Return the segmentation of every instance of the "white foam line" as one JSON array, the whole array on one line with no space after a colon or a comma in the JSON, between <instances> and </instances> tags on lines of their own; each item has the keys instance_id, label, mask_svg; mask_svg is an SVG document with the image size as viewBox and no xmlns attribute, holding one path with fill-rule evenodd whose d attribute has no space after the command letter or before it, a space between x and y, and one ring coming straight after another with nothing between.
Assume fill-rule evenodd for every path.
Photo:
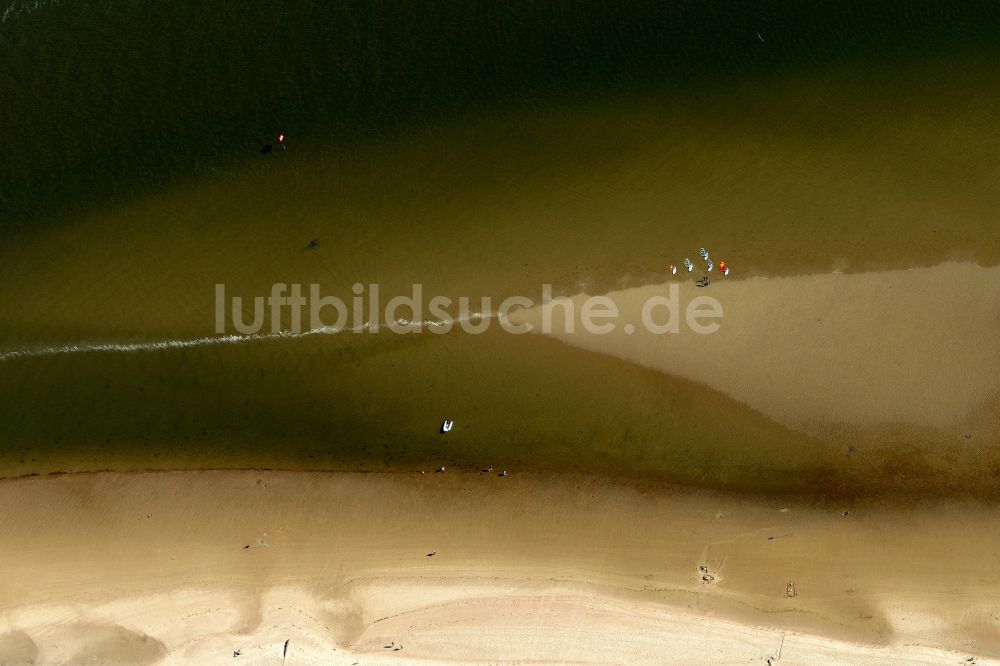
<instances>
[{"instance_id":1,"label":"white foam line","mask_svg":"<svg viewBox=\"0 0 1000 666\"><path fill-rule=\"evenodd\" d=\"M284 339L296 339L308 336L324 334L331 335L345 332L360 333L406 328L410 329L441 328L465 322L480 321L497 317L496 313L476 313L450 320L428 320L414 321L406 319L396 319L392 325L375 325L370 320L352 328L334 327L321 327L299 332L285 331L270 333L218 335L191 339L180 339L127 343L79 343L60 346L41 347L0 352L0 362L21 358L47 356L72 353L90 353L94 352L117 353L151 351L220 345L227 345Z\"/></svg>"},{"instance_id":2,"label":"white foam line","mask_svg":"<svg viewBox=\"0 0 1000 666\"><path fill-rule=\"evenodd\" d=\"M59 0L50 0L48 3L43 0L33 0L29 2L23 2L19 8L17 1L11 2L0 17L0 25L4 24L10 19L17 19L24 15L29 15L40 9L48 4L59 4Z\"/></svg>"}]
</instances>

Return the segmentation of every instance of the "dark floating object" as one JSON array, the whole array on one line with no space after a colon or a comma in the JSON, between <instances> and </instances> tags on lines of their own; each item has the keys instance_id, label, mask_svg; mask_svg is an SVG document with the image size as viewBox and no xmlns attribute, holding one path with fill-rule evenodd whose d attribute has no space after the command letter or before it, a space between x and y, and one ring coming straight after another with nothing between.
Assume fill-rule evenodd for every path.
<instances>
[{"instance_id":1,"label":"dark floating object","mask_svg":"<svg viewBox=\"0 0 1000 666\"><path fill-rule=\"evenodd\" d=\"M307 250L314 249L318 247L320 243L318 239L314 239L310 240L306 247Z\"/></svg>"},{"instance_id":2,"label":"dark floating object","mask_svg":"<svg viewBox=\"0 0 1000 666\"><path fill-rule=\"evenodd\" d=\"M260 151L262 154L266 154L272 151L273 147L271 144L267 144L262 147Z\"/></svg>"}]
</instances>

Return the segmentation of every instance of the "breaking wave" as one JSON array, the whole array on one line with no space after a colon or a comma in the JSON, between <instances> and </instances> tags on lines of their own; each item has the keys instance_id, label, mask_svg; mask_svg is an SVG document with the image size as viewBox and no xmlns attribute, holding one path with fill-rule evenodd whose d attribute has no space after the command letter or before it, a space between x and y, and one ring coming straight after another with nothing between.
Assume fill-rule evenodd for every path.
<instances>
[{"instance_id":1,"label":"breaking wave","mask_svg":"<svg viewBox=\"0 0 1000 666\"><path fill-rule=\"evenodd\" d=\"M165 350L238 344L287 339L297 339L315 335L328 335L349 332L354 333L379 332L385 330L398 332L402 329L438 329L494 318L496 313L474 313L464 317L447 320L426 320L416 321L400 318L388 325L378 325L370 320L353 327L322 327L301 331L282 331L270 333L238 334L219 335L196 338L123 343L119 342L88 342L18 349L0 352L0 362L23 358L79 353L121 353Z\"/></svg>"}]
</instances>

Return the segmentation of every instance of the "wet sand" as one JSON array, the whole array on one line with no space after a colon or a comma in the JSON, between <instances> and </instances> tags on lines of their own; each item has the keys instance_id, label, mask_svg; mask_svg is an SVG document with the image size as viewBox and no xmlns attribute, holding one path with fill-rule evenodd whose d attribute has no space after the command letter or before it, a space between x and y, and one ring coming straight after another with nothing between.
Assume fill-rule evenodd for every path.
<instances>
[{"instance_id":1,"label":"wet sand","mask_svg":"<svg viewBox=\"0 0 1000 666\"><path fill-rule=\"evenodd\" d=\"M1000 329L1000 268L955 263L898 271L741 279L704 271L703 261L696 273L680 273L668 283L603 294L619 313L618 319L595 319L588 329L581 321L586 293L572 298L570 308L554 303L511 315L512 324L529 323L535 332L546 332L570 344L614 356L707 385L789 427L808 431L813 423L838 422L864 426L897 423L956 432L968 425L973 415L1000 394L1000 350L995 342ZM695 276L712 280L706 289L695 287ZM644 319L643 308L660 302ZM676 331L666 329L671 318L676 324ZM668 302L675 287L677 302Z\"/></svg>"},{"instance_id":2,"label":"wet sand","mask_svg":"<svg viewBox=\"0 0 1000 666\"><path fill-rule=\"evenodd\" d=\"M247 471L77 475L0 482L0 559L5 575L0 587L0 653L8 663L191 663L233 663L234 650L255 663L280 663L284 640L290 640L288 663L597 663L761 663L780 652L780 663L843 663L844 659L940 664L999 655L995 524L998 509L969 501L904 509L876 503L848 505L774 501L691 490L648 492L585 476L445 472L441 474L314 474Z\"/></svg>"}]
</instances>

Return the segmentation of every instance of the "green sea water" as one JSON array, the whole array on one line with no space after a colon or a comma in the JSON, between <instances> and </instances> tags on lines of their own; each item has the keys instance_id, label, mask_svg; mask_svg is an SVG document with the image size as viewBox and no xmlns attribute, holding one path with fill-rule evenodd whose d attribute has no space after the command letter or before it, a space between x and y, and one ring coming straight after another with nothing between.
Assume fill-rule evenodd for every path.
<instances>
[{"instance_id":1,"label":"green sea water","mask_svg":"<svg viewBox=\"0 0 1000 666\"><path fill-rule=\"evenodd\" d=\"M738 111L754 81L791 76L821 78L837 71L863 86L870 66L884 62L894 74L882 84L905 89L907 73L926 59L969 53L979 69L992 69L1000 46L1000 9L992 2L717 2L713 1L528 3L264 2L31 2L12 0L0 28L0 96L4 101L4 152L0 168L5 225L30 226L53 220L51 212L101 206L159 188L171 180L196 181L207 174L249 162L281 131L289 135L291 145L343 150L404 135L434 121L444 123L463 111L478 110L489 118L504 109L650 93L696 110L721 95ZM945 75L962 74L968 63L961 62Z\"/></svg>"},{"instance_id":2,"label":"green sea water","mask_svg":"<svg viewBox=\"0 0 1000 666\"><path fill-rule=\"evenodd\" d=\"M111 468L230 467L413 469L445 465L602 471L745 490L853 492L884 472L886 461L861 471L847 468L842 454L700 386L535 337L354 334L221 345L176 344L214 337L214 285L224 282L230 295L265 296L274 282L316 283L348 301L353 283L380 285L384 301L420 282L427 294L538 298L545 282L558 293L595 292L664 280L667 264L708 244L745 276L898 268L956 259L994 265L1000 255L1000 131L1000 10L992 3L530 3L514 7L482 3L100 3L15 3L0 26L0 81L7 138L0 173L0 464L6 474ZM459 424L446 440L436 432L443 417ZM907 462L920 474L928 467L917 454Z\"/></svg>"}]
</instances>

